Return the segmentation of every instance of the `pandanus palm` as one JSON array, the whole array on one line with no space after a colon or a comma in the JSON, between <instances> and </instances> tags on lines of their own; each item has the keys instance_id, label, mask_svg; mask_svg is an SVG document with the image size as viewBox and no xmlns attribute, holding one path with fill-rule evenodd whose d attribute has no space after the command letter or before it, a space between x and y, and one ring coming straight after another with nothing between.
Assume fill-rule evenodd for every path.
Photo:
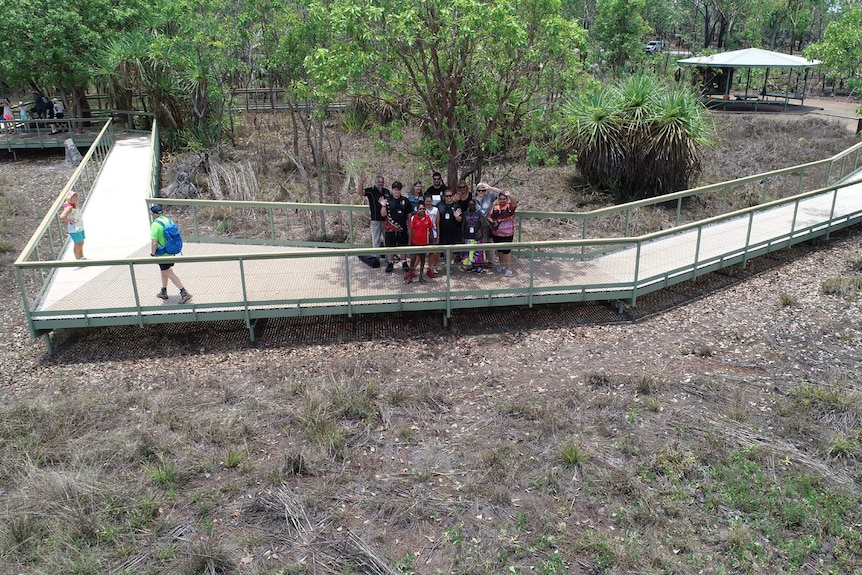
<instances>
[{"instance_id":1,"label":"pandanus palm","mask_svg":"<svg viewBox=\"0 0 862 575\"><path fill-rule=\"evenodd\" d=\"M577 153L577 165L586 181L612 192L618 200L625 201L664 194L685 188L700 166L700 148L710 142L711 126L706 120L705 111L694 94L686 89L662 87L653 77L638 75L610 86L603 86L570 101L563 109L564 121L560 133L563 147Z\"/></svg>"}]
</instances>

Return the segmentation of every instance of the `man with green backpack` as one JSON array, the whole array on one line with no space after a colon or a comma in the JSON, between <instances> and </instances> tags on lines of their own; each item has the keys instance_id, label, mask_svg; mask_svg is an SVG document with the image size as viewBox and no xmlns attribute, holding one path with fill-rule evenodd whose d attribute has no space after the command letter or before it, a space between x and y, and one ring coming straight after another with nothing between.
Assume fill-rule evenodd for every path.
<instances>
[{"instance_id":1,"label":"man with green backpack","mask_svg":"<svg viewBox=\"0 0 862 575\"><path fill-rule=\"evenodd\" d=\"M163 207L159 204L154 204L149 208L153 219L150 232L151 244L151 256L156 257L181 254L183 242L177 224L163 214ZM180 303L187 303L193 297L184 287L180 279L173 270L174 262L160 263L162 289L155 295L160 299L168 301L167 287L169 279L180 291Z\"/></svg>"}]
</instances>

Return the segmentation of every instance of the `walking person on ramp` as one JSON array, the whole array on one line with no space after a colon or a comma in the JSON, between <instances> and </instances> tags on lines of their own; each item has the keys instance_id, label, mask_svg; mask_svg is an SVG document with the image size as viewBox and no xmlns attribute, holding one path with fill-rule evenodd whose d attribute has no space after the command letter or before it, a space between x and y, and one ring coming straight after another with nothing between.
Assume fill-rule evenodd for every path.
<instances>
[{"instance_id":1,"label":"walking person on ramp","mask_svg":"<svg viewBox=\"0 0 862 575\"><path fill-rule=\"evenodd\" d=\"M182 250L182 239L177 226L171 219L163 215L163 207L159 204L154 204L149 208L153 219L150 230L151 246L151 256L160 257L180 254ZM161 273L161 290L155 295L162 300L168 300L167 287L169 279L180 291L180 303L185 303L190 300L192 296L184 287L180 279L173 270L174 262L159 262Z\"/></svg>"}]
</instances>

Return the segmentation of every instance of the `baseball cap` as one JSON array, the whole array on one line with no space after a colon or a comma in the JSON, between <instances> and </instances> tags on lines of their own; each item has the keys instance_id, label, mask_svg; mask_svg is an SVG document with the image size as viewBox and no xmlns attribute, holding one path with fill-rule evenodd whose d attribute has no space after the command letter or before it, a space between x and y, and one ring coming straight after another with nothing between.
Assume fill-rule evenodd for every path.
<instances>
[{"instance_id":1,"label":"baseball cap","mask_svg":"<svg viewBox=\"0 0 862 575\"><path fill-rule=\"evenodd\" d=\"M154 204L150 207L150 211L154 214L158 214L162 213L163 209L161 205L159 204Z\"/></svg>"},{"instance_id":2,"label":"baseball cap","mask_svg":"<svg viewBox=\"0 0 862 575\"><path fill-rule=\"evenodd\" d=\"M66 195L67 198L70 198L78 194L77 193L75 190L69 190Z\"/></svg>"}]
</instances>

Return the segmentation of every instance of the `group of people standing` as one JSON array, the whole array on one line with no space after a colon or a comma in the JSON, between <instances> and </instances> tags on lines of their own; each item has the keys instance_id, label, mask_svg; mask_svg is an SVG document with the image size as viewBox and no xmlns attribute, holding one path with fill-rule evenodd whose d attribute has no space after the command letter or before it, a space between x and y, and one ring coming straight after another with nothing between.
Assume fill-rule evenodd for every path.
<instances>
[{"instance_id":1,"label":"group of people standing","mask_svg":"<svg viewBox=\"0 0 862 575\"><path fill-rule=\"evenodd\" d=\"M424 190L420 181L415 182L406 197L402 195L403 185L399 180L392 183L391 190L385 187L385 178L377 174L374 186L365 187L367 177L363 172L359 178L358 195L367 199L370 211L372 244L373 248L386 247L469 244L478 247L465 252L452 252L452 264L462 264L463 270L480 274L491 267L506 277L513 276L511 250L502 245L496 248L498 263L493 267L493 251L480 249L479 245L491 242L498 244L510 243L514 240L516 202L511 193L482 182L477 184L475 197L466 180L460 180L455 191L445 184L440 173L436 172L432 175L432 185ZM441 252L432 251L427 254L413 254L409 262L402 256L402 268L405 284L415 280L424 283L426 277L433 279L441 273L439 262ZM394 272L395 255L390 253L386 258L386 273Z\"/></svg>"},{"instance_id":2,"label":"group of people standing","mask_svg":"<svg viewBox=\"0 0 862 575\"><path fill-rule=\"evenodd\" d=\"M31 133L30 119L62 119L65 115L65 109L60 99L56 98L51 99L45 96L35 94L33 104L29 109L23 101L18 102L18 120L15 119L13 106L7 97L0 97L0 106L2 106L3 124L0 129L5 129L10 133L15 133L17 127L24 133ZM54 123L49 124L52 134L56 134L61 131L60 127Z\"/></svg>"}]
</instances>

